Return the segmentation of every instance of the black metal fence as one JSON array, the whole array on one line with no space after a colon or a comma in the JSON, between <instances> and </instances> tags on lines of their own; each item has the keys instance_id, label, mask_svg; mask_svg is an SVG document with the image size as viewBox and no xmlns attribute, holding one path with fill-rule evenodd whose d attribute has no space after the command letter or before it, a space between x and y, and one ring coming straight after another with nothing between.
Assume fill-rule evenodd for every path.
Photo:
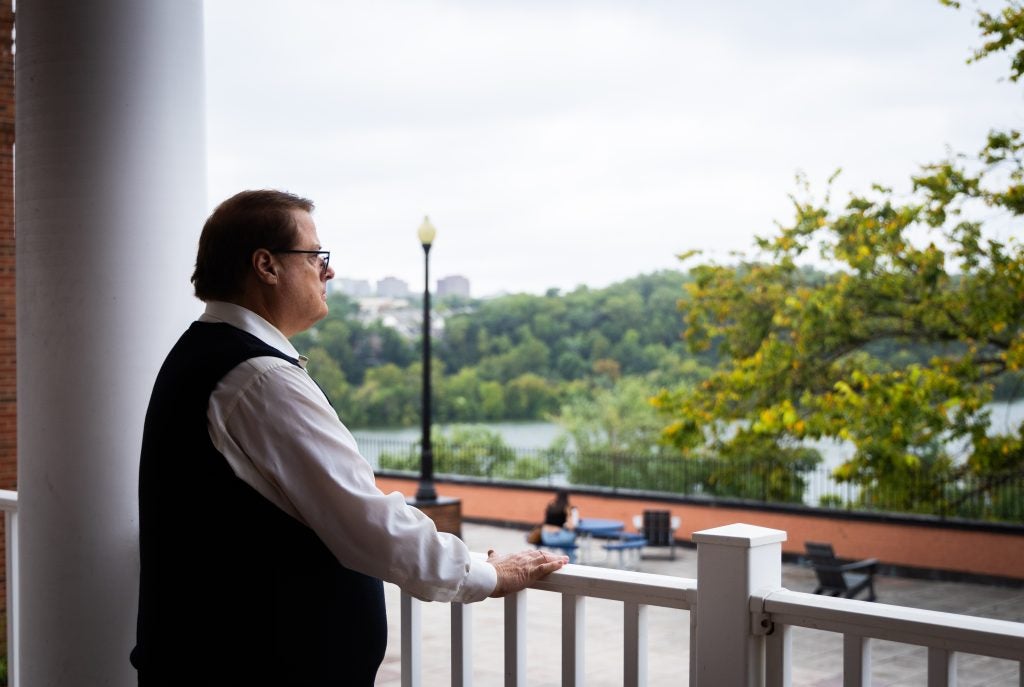
<instances>
[{"instance_id":1,"label":"black metal fence","mask_svg":"<svg viewBox=\"0 0 1024 687\"><path fill-rule=\"evenodd\" d=\"M670 453L641 457L619 454L509 448L501 444L455 443L440 439L433 442L434 474L467 477L494 482L606 489L613 492L638 491L690 496L737 499L766 503L785 503L851 511L912 513L973 520L1024 523L1024 471L995 475L903 473L894 479L879 478L858 483L837 480L831 469L811 463L792 462L782 463L753 458L749 460L687 459ZM363 454L376 469L418 474L420 467L420 442L363 437L358 440Z\"/></svg>"}]
</instances>

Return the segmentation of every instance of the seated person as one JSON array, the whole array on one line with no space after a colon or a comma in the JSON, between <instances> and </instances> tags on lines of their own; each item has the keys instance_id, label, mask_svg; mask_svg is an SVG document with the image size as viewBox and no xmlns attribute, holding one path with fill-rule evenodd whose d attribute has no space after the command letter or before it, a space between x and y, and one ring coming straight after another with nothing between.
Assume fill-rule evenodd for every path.
<instances>
[{"instance_id":1,"label":"seated person","mask_svg":"<svg viewBox=\"0 0 1024 687\"><path fill-rule=\"evenodd\" d=\"M578 520L578 510L570 505L568 492L564 490L558 490L554 499L546 507L541 533L541 545L558 546L570 546L575 543L576 536L575 527ZM570 564L576 562L576 549L566 549Z\"/></svg>"}]
</instances>

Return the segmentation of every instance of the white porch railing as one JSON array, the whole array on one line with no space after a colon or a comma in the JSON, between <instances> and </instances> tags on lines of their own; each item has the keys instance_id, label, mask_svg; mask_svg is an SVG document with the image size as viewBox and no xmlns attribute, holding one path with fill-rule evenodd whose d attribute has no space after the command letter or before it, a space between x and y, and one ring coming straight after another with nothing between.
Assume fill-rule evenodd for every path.
<instances>
[{"instance_id":1,"label":"white porch railing","mask_svg":"<svg viewBox=\"0 0 1024 687\"><path fill-rule=\"evenodd\" d=\"M956 685L956 657L958 652L1018 661L1019 683L1024 687L1024 624L861 601L818 596L781 589L763 594L755 594L749 599L752 616L766 620L766 686L772 687L790 684L791 646L790 628L796 626L836 632L843 635L843 663L844 685L868 685L871 673L871 640L879 639L920 646L927 648L927 686L932 687Z\"/></svg>"},{"instance_id":2,"label":"white porch railing","mask_svg":"<svg viewBox=\"0 0 1024 687\"><path fill-rule=\"evenodd\" d=\"M927 648L927 687L956 685L956 657L959 652L1017 661L1019 684L1024 687L1024 624L794 592L781 588L781 542L785 540L785 532L739 524L696 533L699 585L692 579L592 567L573 566L553 574L530 588L561 594L561 684L583 685L585 599L590 598L613 600L623 603L623 685L647 685L647 608L654 607L689 610L689 684L698 687L728 685L783 687L791 684L791 627L801 627L836 632L843 636L843 687L869 685L872 639L893 641ZM0 490L0 507L5 513L7 545L7 615L8 685L18 687L19 590L17 492ZM504 669L506 686L525 685L526 619L525 592L504 599ZM401 594L402 685L408 687L422 685L420 602ZM471 605L451 604L451 683L460 687L472 684Z\"/></svg>"},{"instance_id":3,"label":"white porch railing","mask_svg":"<svg viewBox=\"0 0 1024 687\"><path fill-rule=\"evenodd\" d=\"M948 687L956 684L956 655L966 653L1017 661L1019 684L1024 687L1024 624L794 592L781 588L781 545L786 533L747 525L732 525L694 534L698 547L698 580L632 572L575 566L559 571L530 588L561 593L561 685L583 685L584 610L586 597L616 600L623 603L623 685L647 685L646 608L659 607L690 610L689 685L700 687L724 685L782 687L792 684L791 627L803 627L839 633L843 636L843 686L870 685L870 640L881 639L927 648L927 685ZM526 685L525 592L504 599L504 662L506 686ZM402 686L423 686L420 611L421 602L401 594ZM473 684L469 634L471 606L451 605L451 684L460 687Z\"/></svg>"},{"instance_id":4,"label":"white porch railing","mask_svg":"<svg viewBox=\"0 0 1024 687\"><path fill-rule=\"evenodd\" d=\"M601 568L574 566L572 570L558 571L530 588L561 594L561 685L583 685L583 659L586 640L584 628L585 598L590 597L622 602L624 630L624 685L646 685L647 656L646 609L652 606L685 610L691 609L697 588L696 580L692 579ZM507 685L524 685L526 673L526 593L521 593L504 598L504 669ZM402 592L401 608L402 686L409 687L422 685L421 602ZM471 685L472 667L470 628L473 605L451 604L451 672L453 685L466 686ZM691 632L691 651L695 634Z\"/></svg>"}]
</instances>

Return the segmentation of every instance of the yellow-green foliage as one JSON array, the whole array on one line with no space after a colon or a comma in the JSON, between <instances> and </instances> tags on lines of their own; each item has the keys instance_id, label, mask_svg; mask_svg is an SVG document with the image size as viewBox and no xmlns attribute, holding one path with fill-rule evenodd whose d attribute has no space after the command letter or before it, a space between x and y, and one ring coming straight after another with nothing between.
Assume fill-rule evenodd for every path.
<instances>
[{"instance_id":1,"label":"yellow-green foliage","mask_svg":"<svg viewBox=\"0 0 1024 687\"><path fill-rule=\"evenodd\" d=\"M1020 427L1010 436L990 436L986 406L997 383L1024 368L1024 249L1019 239L1024 211L1024 145L1019 131L993 131L977 156L954 156L922 168L902 194L878 186L841 204L812 198L806 188L795 198L793 222L756 241L760 258L736 265L702 264L693 269L688 298L682 305L686 325L685 338L693 351L718 347L718 369L698 387L663 392L655 402L672 419L663 436L689 457L716 455L754 462L761 456L799 461L807 456L783 453L805 439L832 438L853 442L857 453L835 472L838 478L860 484L862 500L878 507L952 513L969 496L950 486L957 476L970 474L992 500L1000 498L993 475L1024 469ZM1010 79L1016 82L1024 65L1024 9L1013 1L1000 14L979 13L979 26L987 40L974 59L1002 49L1015 54ZM810 256L833 267L825 274L800 267ZM966 462L951 454L952 446L966 446Z\"/></svg>"}]
</instances>

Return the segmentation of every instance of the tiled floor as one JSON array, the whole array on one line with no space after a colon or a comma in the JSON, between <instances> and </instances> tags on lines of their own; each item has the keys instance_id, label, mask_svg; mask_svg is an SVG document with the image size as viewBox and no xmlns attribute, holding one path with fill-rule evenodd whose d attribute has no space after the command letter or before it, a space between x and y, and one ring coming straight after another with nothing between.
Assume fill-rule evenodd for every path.
<instances>
[{"instance_id":1,"label":"tiled floor","mask_svg":"<svg viewBox=\"0 0 1024 687\"><path fill-rule=\"evenodd\" d=\"M1024 589L875 576L879 603L883 603L1024 622ZM622 606L616 602L588 598L586 606L586 685L593 687L615 687L622 684ZM560 685L560 598L550 592L528 591L527 684L533 687ZM688 684L689 617L686 611L652 608L648 612L649 680L651 687ZM829 687L842 685L842 638L837 634L799 628L793 628L793 686ZM503 601L491 599L473 606L473 684L479 687L503 686ZM877 640L872 646L872 686L907 687L925 684L926 651L921 648ZM423 606L422 650L425 687L450 685L448 604L427 604ZM958 684L962 686L1020 686L1015 662L967 655L958 655ZM464 538L474 551L511 551L526 547L523 531L466 523L463 527ZM396 587L386 584L390 632L388 652L377 678L378 686L400 686L399 597ZM696 578L696 551L691 548L678 548L676 561L642 560L639 565L640 571ZM794 591L813 591L814 573L805 567L783 564L783 585Z\"/></svg>"}]
</instances>

